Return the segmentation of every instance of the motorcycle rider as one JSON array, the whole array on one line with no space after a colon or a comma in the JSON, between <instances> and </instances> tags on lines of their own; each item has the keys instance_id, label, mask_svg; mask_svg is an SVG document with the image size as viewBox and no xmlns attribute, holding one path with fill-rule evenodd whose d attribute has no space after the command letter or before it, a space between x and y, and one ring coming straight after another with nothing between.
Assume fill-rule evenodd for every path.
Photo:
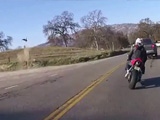
<instances>
[{"instance_id":1,"label":"motorcycle rider","mask_svg":"<svg viewBox=\"0 0 160 120\"><path fill-rule=\"evenodd\" d=\"M127 77L129 73L129 69L131 65L130 66L130 62L132 59L141 58L141 59L143 63L141 70L142 68L142 74L146 73L145 72L145 63L147 60L147 56L146 51L144 47L142 42L142 38L137 38L134 45L131 47L131 50L129 54L128 53L128 57L126 65L125 70L127 70L127 73L125 75L125 79Z\"/></svg>"}]
</instances>

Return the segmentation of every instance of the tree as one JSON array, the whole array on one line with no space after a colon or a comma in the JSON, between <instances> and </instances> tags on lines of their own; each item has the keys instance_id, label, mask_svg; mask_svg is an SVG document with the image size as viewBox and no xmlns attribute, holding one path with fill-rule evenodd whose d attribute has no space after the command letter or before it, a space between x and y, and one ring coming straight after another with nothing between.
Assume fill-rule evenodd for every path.
<instances>
[{"instance_id":1,"label":"tree","mask_svg":"<svg viewBox=\"0 0 160 120\"><path fill-rule=\"evenodd\" d=\"M130 33L128 37L130 45L131 43L132 45L135 41L137 37L138 39L138 34L137 36L138 32L133 32L131 33Z\"/></svg>"},{"instance_id":2,"label":"tree","mask_svg":"<svg viewBox=\"0 0 160 120\"><path fill-rule=\"evenodd\" d=\"M75 45L76 47L87 48L92 48L93 47L91 43L92 43L93 38L92 33L93 30L91 29L84 29L80 31L76 34Z\"/></svg>"},{"instance_id":3,"label":"tree","mask_svg":"<svg viewBox=\"0 0 160 120\"><path fill-rule=\"evenodd\" d=\"M123 32L118 32L114 31L111 27L105 27L101 28L101 30L99 34L100 39L101 43L100 41L100 46L105 49L109 49L114 51L115 49L119 49L123 47L127 47L129 44L127 35L124 35Z\"/></svg>"},{"instance_id":4,"label":"tree","mask_svg":"<svg viewBox=\"0 0 160 120\"><path fill-rule=\"evenodd\" d=\"M100 29L100 28L105 26L106 24L106 22L107 18L103 16L102 15L102 14L101 10L95 10L91 12L89 12L89 14L81 18L81 21L83 25L86 29L90 29L90 38L92 39L91 44L92 42L93 46L95 46L98 51L99 49L99 43L98 32Z\"/></svg>"},{"instance_id":5,"label":"tree","mask_svg":"<svg viewBox=\"0 0 160 120\"><path fill-rule=\"evenodd\" d=\"M138 26L139 28L139 32L140 34L139 35L143 37L150 38L154 37L153 36L153 29L154 23L151 19L150 21L150 18L146 18L141 20L140 21L140 22Z\"/></svg>"},{"instance_id":6,"label":"tree","mask_svg":"<svg viewBox=\"0 0 160 120\"><path fill-rule=\"evenodd\" d=\"M60 37L53 37L55 38L52 37L47 39L50 41L48 41L51 45L56 46L63 46L63 39Z\"/></svg>"},{"instance_id":7,"label":"tree","mask_svg":"<svg viewBox=\"0 0 160 120\"><path fill-rule=\"evenodd\" d=\"M108 49L113 50L114 49L113 46L113 42L115 42L116 38L115 37L115 33L110 27L104 26L106 27L101 27L100 30L99 29L97 36L98 34L99 42L99 46L104 49Z\"/></svg>"},{"instance_id":8,"label":"tree","mask_svg":"<svg viewBox=\"0 0 160 120\"><path fill-rule=\"evenodd\" d=\"M8 50L10 45L11 45L13 38L11 36L7 36L7 38L5 38L5 34L2 32L0 32L0 50L3 51Z\"/></svg>"},{"instance_id":9,"label":"tree","mask_svg":"<svg viewBox=\"0 0 160 120\"><path fill-rule=\"evenodd\" d=\"M151 18L144 18L146 19L141 19L138 25L138 26L137 30L133 33L132 32L129 36L129 40L131 44L134 43L135 39L138 38L148 38L155 39L155 33L158 29L155 27L155 23L151 20L149 19Z\"/></svg>"},{"instance_id":10,"label":"tree","mask_svg":"<svg viewBox=\"0 0 160 120\"><path fill-rule=\"evenodd\" d=\"M154 40L156 41L160 41L160 22L159 22L155 23L155 25L153 27L153 32Z\"/></svg>"},{"instance_id":11,"label":"tree","mask_svg":"<svg viewBox=\"0 0 160 120\"><path fill-rule=\"evenodd\" d=\"M128 46L129 44L128 38L126 34L125 36L122 32L117 32L115 35L117 39L118 44L120 47L120 48L124 47L124 48Z\"/></svg>"},{"instance_id":12,"label":"tree","mask_svg":"<svg viewBox=\"0 0 160 120\"><path fill-rule=\"evenodd\" d=\"M108 49L112 50L119 49L123 47L127 47L129 45L128 41L128 37L126 36L121 32L117 32L113 31L110 27L104 26L106 27L102 27L97 30L97 34L96 32L99 48L99 49L104 48L102 49L107 49L108 51ZM93 33L93 29L84 29L80 31L79 30L77 37L75 38L77 38L75 42L75 46L78 47L87 48L91 48L95 47L95 44L92 44L92 43L94 39L94 37L92 33Z\"/></svg>"},{"instance_id":13,"label":"tree","mask_svg":"<svg viewBox=\"0 0 160 120\"><path fill-rule=\"evenodd\" d=\"M79 26L79 24L74 22L73 15L73 13L69 13L68 11L64 11L61 15L58 15L53 18L53 20L49 21L48 20L48 24L43 26L43 32L46 33L44 34L48 36L49 40L50 40L56 37L60 37L62 38L64 43L66 47L68 46L68 42L71 38L70 34L76 32L76 30Z\"/></svg>"}]
</instances>

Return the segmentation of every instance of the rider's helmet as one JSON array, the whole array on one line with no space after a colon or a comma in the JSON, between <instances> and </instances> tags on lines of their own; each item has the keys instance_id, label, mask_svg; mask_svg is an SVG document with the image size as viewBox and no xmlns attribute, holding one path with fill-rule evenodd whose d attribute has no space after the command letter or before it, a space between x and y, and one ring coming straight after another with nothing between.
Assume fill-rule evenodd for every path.
<instances>
[{"instance_id":1,"label":"rider's helmet","mask_svg":"<svg viewBox=\"0 0 160 120\"><path fill-rule=\"evenodd\" d=\"M143 46L142 39L143 38L137 38L135 42L135 46L136 45L140 47Z\"/></svg>"}]
</instances>

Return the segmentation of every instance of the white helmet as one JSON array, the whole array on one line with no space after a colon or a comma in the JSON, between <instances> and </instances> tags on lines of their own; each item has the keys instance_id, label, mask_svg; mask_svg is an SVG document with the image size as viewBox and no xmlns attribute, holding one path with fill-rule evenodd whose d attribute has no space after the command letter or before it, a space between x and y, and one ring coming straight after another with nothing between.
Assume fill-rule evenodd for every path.
<instances>
[{"instance_id":1,"label":"white helmet","mask_svg":"<svg viewBox=\"0 0 160 120\"><path fill-rule=\"evenodd\" d=\"M137 38L135 42L135 45L142 46L143 46L142 39L143 38Z\"/></svg>"}]
</instances>

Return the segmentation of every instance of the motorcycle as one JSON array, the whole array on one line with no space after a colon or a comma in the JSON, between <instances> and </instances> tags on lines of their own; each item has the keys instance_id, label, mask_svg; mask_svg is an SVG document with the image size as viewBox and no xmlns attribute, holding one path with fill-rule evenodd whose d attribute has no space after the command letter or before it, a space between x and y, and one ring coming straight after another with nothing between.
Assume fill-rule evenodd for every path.
<instances>
[{"instance_id":1,"label":"motorcycle","mask_svg":"<svg viewBox=\"0 0 160 120\"><path fill-rule=\"evenodd\" d=\"M127 78L129 83L129 88L131 89L135 89L136 83L140 81L142 76L142 72L141 67L143 63L141 59L139 58L131 60L130 64L129 73Z\"/></svg>"}]
</instances>

